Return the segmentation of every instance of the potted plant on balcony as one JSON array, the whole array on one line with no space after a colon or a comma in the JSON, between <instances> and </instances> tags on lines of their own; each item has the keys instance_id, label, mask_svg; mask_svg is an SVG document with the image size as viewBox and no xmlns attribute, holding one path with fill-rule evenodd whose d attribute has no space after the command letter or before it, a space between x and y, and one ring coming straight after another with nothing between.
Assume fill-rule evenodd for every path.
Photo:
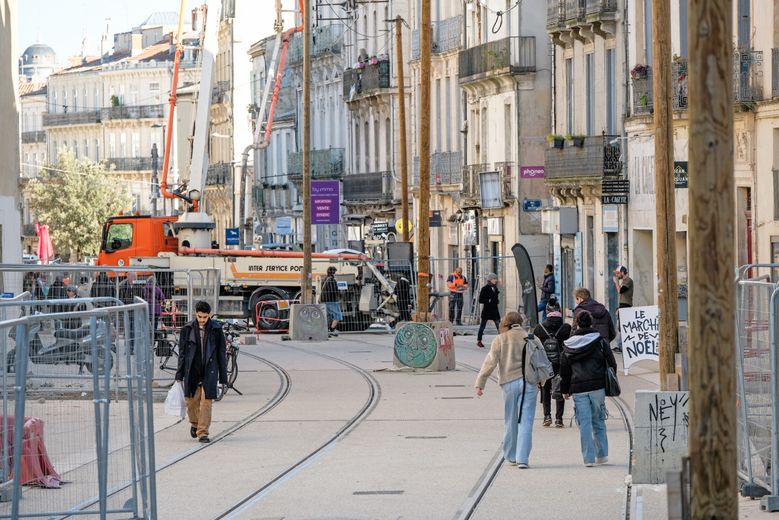
<instances>
[{"instance_id":1,"label":"potted plant on balcony","mask_svg":"<svg viewBox=\"0 0 779 520\"><path fill-rule=\"evenodd\" d=\"M547 141L554 147L558 149L563 149L564 147L565 138L563 135L551 133L547 135Z\"/></svg>"},{"instance_id":2,"label":"potted plant on balcony","mask_svg":"<svg viewBox=\"0 0 779 520\"><path fill-rule=\"evenodd\" d=\"M636 64L630 72L631 78L635 80L647 79L650 68L649 66L642 64Z\"/></svg>"},{"instance_id":3,"label":"potted plant on balcony","mask_svg":"<svg viewBox=\"0 0 779 520\"><path fill-rule=\"evenodd\" d=\"M585 138L586 136L582 134L578 134L572 135L569 134L565 136L567 140L572 141L573 145L577 147L582 148L584 144Z\"/></svg>"}]
</instances>

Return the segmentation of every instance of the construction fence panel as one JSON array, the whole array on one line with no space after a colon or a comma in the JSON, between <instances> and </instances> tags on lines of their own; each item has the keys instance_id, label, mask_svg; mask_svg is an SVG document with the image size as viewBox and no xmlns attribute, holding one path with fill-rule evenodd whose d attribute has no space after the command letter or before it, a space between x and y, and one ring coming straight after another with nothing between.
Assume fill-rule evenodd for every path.
<instances>
[{"instance_id":1,"label":"construction fence panel","mask_svg":"<svg viewBox=\"0 0 779 520\"><path fill-rule=\"evenodd\" d=\"M135 518L156 518L156 506L152 381L153 373L147 303L137 298L129 305L111 297L34 300L28 292L19 297L0 302L0 353L3 365L1 380L3 391L2 416L0 420L0 477L0 518L51 517L78 515L106 517L114 514Z\"/></svg>"},{"instance_id":2,"label":"construction fence panel","mask_svg":"<svg viewBox=\"0 0 779 520\"><path fill-rule=\"evenodd\" d=\"M737 342L737 395L738 471L742 484L742 493L746 496L760 496L766 493L776 495L779 490L776 472L771 469L779 467L779 455L776 444L779 433L777 410L777 327L779 321L779 284L772 281L772 273L779 265L742 267L738 270L736 320Z\"/></svg>"}]
</instances>

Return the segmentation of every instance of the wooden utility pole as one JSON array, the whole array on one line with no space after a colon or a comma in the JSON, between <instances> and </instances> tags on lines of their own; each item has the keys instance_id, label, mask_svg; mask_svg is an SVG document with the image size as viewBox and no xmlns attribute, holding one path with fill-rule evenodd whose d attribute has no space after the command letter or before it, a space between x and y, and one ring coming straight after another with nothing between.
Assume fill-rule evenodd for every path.
<instances>
[{"instance_id":1,"label":"wooden utility pole","mask_svg":"<svg viewBox=\"0 0 779 520\"><path fill-rule=\"evenodd\" d=\"M430 266L429 258L430 252L429 233L430 179L430 85L431 63L431 0L421 0L420 55L420 121L419 202L417 227L418 245L418 290L417 321L428 321Z\"/></svg>"},{"instance_id":2,"label":"wooden utility pole","mask_svg":"<svg viewBox=\"0 0 779 520\"><path fill-rule=\"evenodd\" d=\"M674 154L673 139L671 61L670 0L653 0L653 53L654 61L653 80L654 102L654 129L656 196L657 263L659 316L659 366L661 390L678 390L678 380L675 374L675 355L678 350L678 310L677 306L678 288L676 270L675 184L673 169Z\"/></svg>"},{"instance_id":3,"label":"wooden utility pole","mask_svg":"<svg viewBox=\"0 0 779 520\"><path fill-rule=\"evenodd\" d=\"M402 207L401 211L402 229L402 239L405 243L409 241L409 209L408 198L409 194L406 131L405 99L404 84L404 64L402 48L402 18L398 15L395 19L396 53L397 80L398 86L399 116L400 163L401 169L401 195Z\"/></svg>"},{"instance_id":4,"label":"wooden utility pole","mask_svg":"<svg viewBox=\"0 0 779 520\"><path fill-rule=\"evenodd\" d=\"M312 303L312 267L311 202L310 133L310 70L311 66L310 53L310 43L311 39L310 26L310 0L303 0L304 11L301 15L303 19L303 99L302 103L303 115L303 145L302 156L303 190L303 247L304 253L302 291L302 303L307 304Z\"/></svg>"},{"instance_id":5,"label":"wooden utility pole","mask_svg":"<svg viewBox=\"0 0 779 520\"><path fill-rule=\"evenodd\" d=\"M691 513L694 520L738 519L735 335L734 307L736 303L734 280L735 252L734 242L735 216L733 162L732 0L689 0L689 41L689 230L690 253L689 272L689 451L691 462Z\"/></svg>"}]
</instances>

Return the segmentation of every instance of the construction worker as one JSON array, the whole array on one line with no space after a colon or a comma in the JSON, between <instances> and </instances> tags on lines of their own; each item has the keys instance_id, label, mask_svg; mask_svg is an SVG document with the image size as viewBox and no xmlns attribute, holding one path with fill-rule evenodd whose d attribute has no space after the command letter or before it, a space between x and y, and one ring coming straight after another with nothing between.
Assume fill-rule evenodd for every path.
<instances>
[{"instance_id":1,"label":"construction worker","mask_svg":"<svg viewBox=\"0 0 779 520\"><path fill-rule=\"evenodd\" d=\"M462 325L462 311L464 303L464 298L463 294L468 288L468 284L466 279L462 274L462 268L457 266L447 279L447 282L450 293L449 302L449 321L458 325Z\"/></svg>"}]
</instances>

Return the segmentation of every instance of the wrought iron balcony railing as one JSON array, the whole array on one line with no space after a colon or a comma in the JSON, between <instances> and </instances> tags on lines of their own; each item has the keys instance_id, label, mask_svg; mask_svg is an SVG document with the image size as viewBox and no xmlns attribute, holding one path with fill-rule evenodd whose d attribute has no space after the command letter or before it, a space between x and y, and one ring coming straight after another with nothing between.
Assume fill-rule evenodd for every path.
<instances>
[{"instance_id":1,"label":"wrought iron balcony railing","mask_svg":"<svg viewBox=\"0 0 779 520\"><path fill-rule=\"evenodd\" d=\"M231 179L231 171L232 169L230 163L219 162L214 164L209 165L206 178L206 186L213 185L219 185L226 186Z\"/></svg>"},{"instance_id":2,"label":"wrought iron balcony railing","mask_svg":"<svg viewBox=\"0 0 779 520\"><path fill-rule=\"evenodd\" d=\"M620 146L618 137L609 135L585 136L583 146L566 146L562 149L554 148L547 148L545 162L545 177L547 181L576 179L590 177L616 176L621 172Z\"/></svg>"},{"instance_id":3,"label":"wrought iron balcony railing","mask_svg":"<svg viewBox=\"0 0 779 520\"><path fill-rule=\"evenodd\" d=\"M343 176L345 167L344 162L344 148L331 148L322 150L313 150L310 152L311 166L311 174L312 178L339 178ZM302 152L293 152L288 155L288 175L291 180L302 180Z\"/></svg>"},{"instance_id":4,"label":"wrought iron balcony railing","mask_svg":"<svg viewBox=\"0 0 779 520\"><path fill-rule=\"evenodd\" d=\"M394 188L394 183L393 176L391 171L382 171L380 172L352 174L343 176L343 199L348 202L390 202L393 200Z\"/></svg>"},{"instance_id":5,"label":"wrought iron balcony railing","mask_svg":"<svg viewBox=\"0 0 779 520\"><path fill-rule=\"evenodd\" d=\"M133 119L162 118L165 116L165 105L158 105L121 106L101 108L101 117L103 121L108 120Z\"/></svg>"},{"instance_id":6,"label":"wrought iron balcony railing","mask_svg":"<svg viewBox=\"0 0 779 520\"><path fill-rule=\"evenodd\" d=\"M632 78L633 94L633 115L648 114L653 112L653 73L651 68L647 68L646 76ZM672 88L671 97L673 110L684 110L688 108L688 70L686 61L677 61L672 64Z\"/></svg>"},{"instance_id":7,"label":"wrought iron balcony railing","mask_svg":"<svg viewBox=\"0 0 779 520\"><path fill-rule=\"evenodd\" d=\"M93 110L89 111L74 112L62 113L43 113L42 123L44 127L64 126L75 125L96 124L101 122L100 110Z\"/></svg>"},{"instance_id":8,"label":"wrought iron balcony railing","mask_svg":"<svg viewBox=\"0 0 779 520\"><path fill-rule=\"evenodd\" d=\"M344 98L347 102L352 101L390 87L390 63L387 59L373 64L366 64L362 69L346 69L343 73L343 94Z\"/></svg>"},{"instance_id":9,"label":"wrought iron balcony railing","mask_svg":"<svg viewBox=\"0 0 779 520\"><path fill-rule=\"evenodd\" d=\"M314 28L310 47L311 59L315 59L324 56L332 54L340 54L343 40L344 25L339 23L322 27ZM288 64L293 65L303 62L303 40L302 33L296 33L290 42L286 60Z\"/></svg>"},{"instance_id":10,"label":"wrought iron balcony railing","mask_svg":"<svg viewBox=\"0 0 779 520\"><path fill-rule=\"evenodd\" d=\"M105 160L109 165L113 165L115 171L152 171L152 157L121 157L119 158L109 158ZM161 155L158 159L158 163L161 167L163 159Z\"/></svg>"},{"instance_id":11,"label":"wrought iron balcony railing","mask_svg":"<svg viewBox=\"0 0 779 520\"><path fill-rule=\"evenodd\" d=\"M534 72L536 68L536 44L535 37L510 37L462 50L459 54L459 71L460 83L467 83L481 79L486 75L515 74Z\"/></svg>"},{"instance_id":12,"label":"wrought iron balcony railing","mask_svg":"<svg viewBox=\"0 0 779 520\"><path fill-rule=\"evenodd\" d=\"M42 143L46 141L46 135L45 131L41 130L39 131L34 131L22 132L21 139L23 144Z\"/></svg>"},{"instance_id":13,"label":"wrought iron balcony railing","mask_svg":"<svg viewBox=\"0 0 779 520\"><path fill-rule=\"evenodd\" d=\"M458 185L462 182L461 155L459 152L436 152L430 158L430 185ZM414 157L413 162L413 166L412 185L419 186L419 172L420 164L419 157Z\"/></svg>"},{"instance_id":14,"label":"wrought iron balcony railing","mask_svg":"<svg viewBox=\"0 0 779 520\"><path fill-rule=\"evenodd\" d=\"M752 49L744 49L742 50L734 50L733 63L734 96L736 102L754 102L763 100L763 55L762 51L756 51Z\"/></svg>"},{"instance_id":15,"label":"wrought iron balcony railing","mask_svg":"<svg viewBox=\"0 0 779 520\"><path fill-rule=\"evenodd\" d=\"M441 21L432 23L431 52L435 54L458 49L462 46L462 25L463 21L462 16L454 16ZM412 33L411 54L412 61L419 59L420 39L420 32L417 28Z\"/></svg>"},{"instance_id":16,"label":"wrought iron balcony railing","mask_svg":"<svg viewBox=\"0 0 779 520\"><path fill-rule=\"evenodd\" d=\"M230 81L218 81L212 88L211 100L211 104L219 104L225 102L227 99L227 94L231 88Z\"/></svg>"}]
</instances>

